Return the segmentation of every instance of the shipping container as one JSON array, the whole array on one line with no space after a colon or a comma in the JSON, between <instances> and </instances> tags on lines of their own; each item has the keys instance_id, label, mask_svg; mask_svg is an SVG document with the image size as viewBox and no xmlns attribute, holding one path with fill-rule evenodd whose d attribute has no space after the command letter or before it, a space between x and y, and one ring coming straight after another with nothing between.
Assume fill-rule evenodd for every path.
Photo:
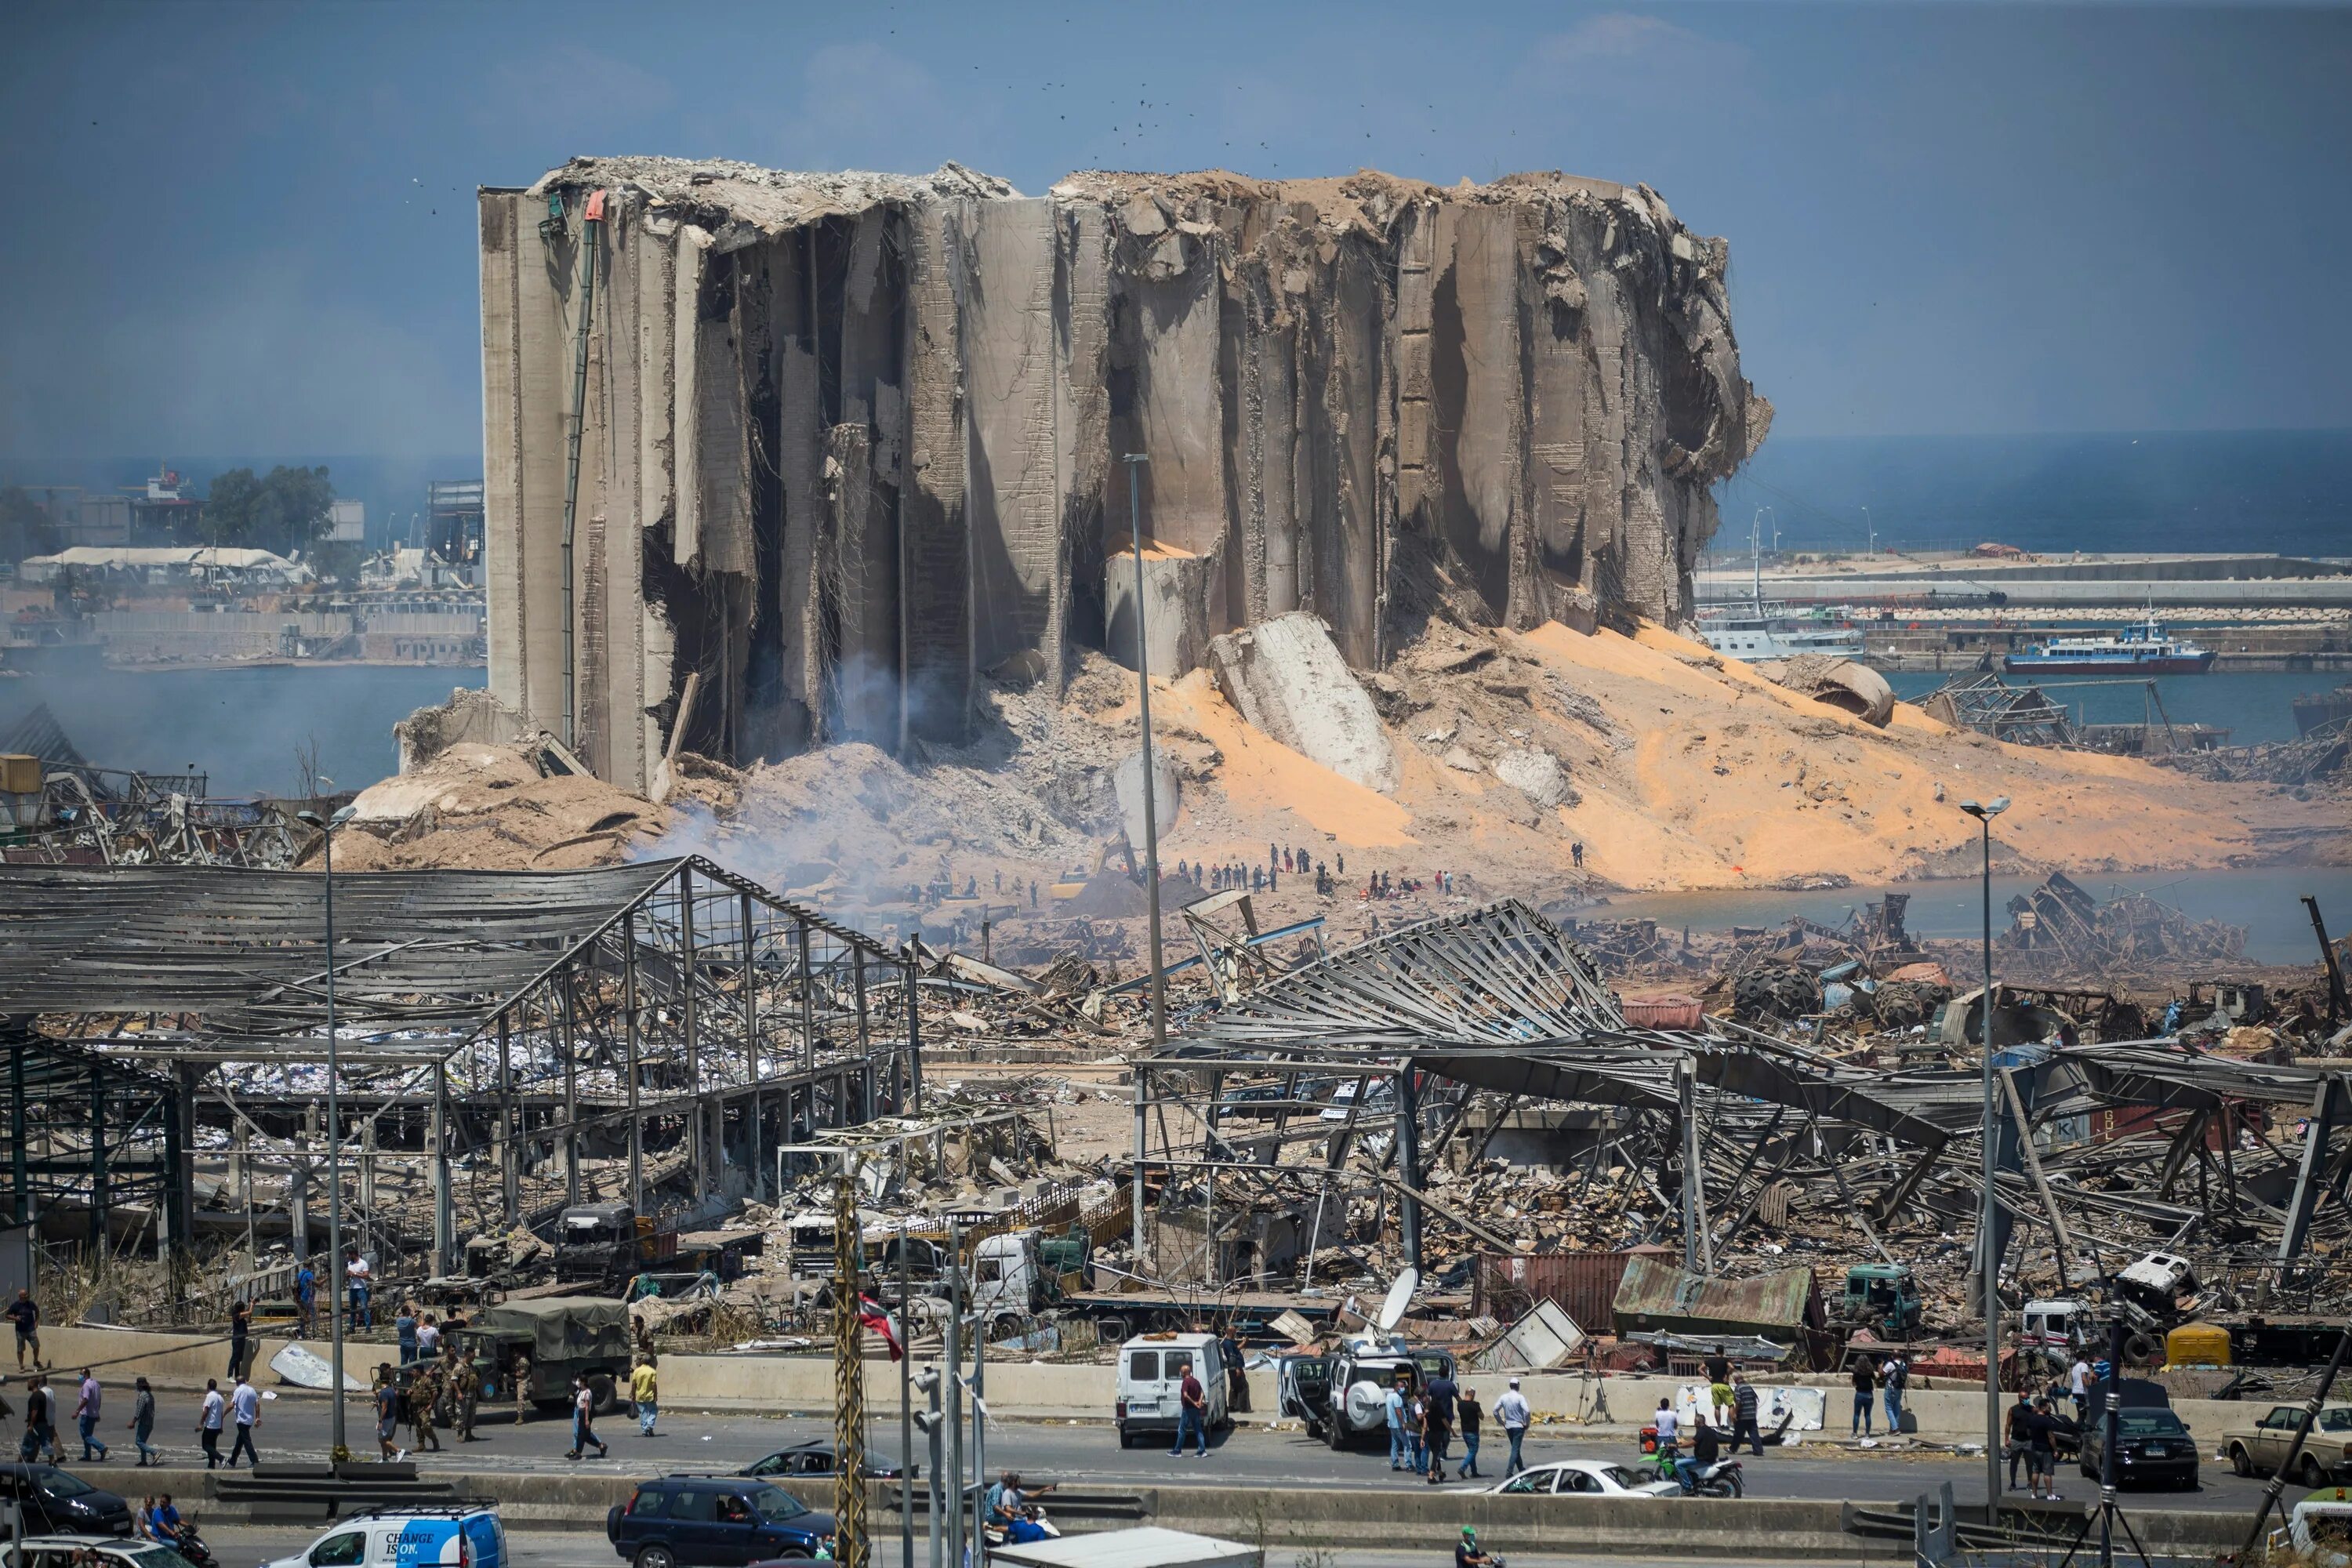
<instances>
[{"instance_id":1,"label":"shipping container","mask_svg":"<svg viewBox=\"0 0 2352 1568\"><path fill-rule=\"evenodd\" d=\"M1548 1300L1559 1306L1579 1327L1591 1334L1610 1332L1612 1303L1629 1259L1635 1256L1669 1253L1665 1248L1644 1247L1621 1251L1529 1255L1481 1253L1474 1279L1474 1313L1492 1316L1507 1325L1539 1300Z\"/></svg>"},{"instance_id":2,"label":"shipping container","mask_svg":"<svg viewBox=\"0 0 2352 1568\"><path fill-rule=\"evenodd\" d=\"M1701 1003L1695 999L1679 995L1622 1001L1622 1010L1628 1025L1633 1027L1687 1030L1700 1027L1702 1014Z\"/></svg>"}]
</instances>

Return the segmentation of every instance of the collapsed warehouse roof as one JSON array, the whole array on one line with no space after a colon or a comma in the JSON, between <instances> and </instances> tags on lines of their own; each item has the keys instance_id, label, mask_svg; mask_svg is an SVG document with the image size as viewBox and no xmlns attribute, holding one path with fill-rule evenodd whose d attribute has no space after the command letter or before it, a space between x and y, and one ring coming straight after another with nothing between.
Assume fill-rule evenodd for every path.
<instances>
[{"instance_id":1,"label":"collapsed warehouse roof","mask_svg":"<svg viewBox=\"0 0 2352 1568\"><path fill-rule=\"evenodd\" d=\"M1404 1247L1397 1261L1420 1264L1424 1205L1471 1245L1526 1250L1487 1218L1440 1195L1485 1153L1481 1138L1457 1176L1441 1163L1482 1094L1501 1100L1487 1136L1519 1107L1542 1100L1602 1108L1575 1190L1601 1199L1603 1166L1615 1213L1656 1201L1638 1240L1681 1237L1688 1268L1714 1274L1718 1255L1752 1225L1786 1228L1805 1211L1886 1259L1899 1230L1972 1230L1985 1127L1980 1074L1941 1068L1872 1073L1717 1018L1700 1030L1628 1029L1588 956L1522 905L1503 904L1411 927L1276 977L1146 1062L1154 1100L1189 1109L1203 1135L1180 1143L1164 1115L1143 1167L1164 1189L1220 1203L1213 1187L1230 1172L1241 1195L1284 1179L1328 1194L1371 1180L1395 1194ZM2344 1245L2351 1238L2352 1085L2340 1070L2241 1062L2168 1040L2007 1048L1997 1058L1997 1247L2007 1266L2068 1287L2158 1246L2196 1251L2247 1300L2345 1298ZM1451 1097L1437 1139L1420 1148L1422 1109ZM2048 1249L2013 1255L2009 1236L2020 1225L2050 1237ZM2054 1140L2062 1121L2088 1126L2105 1118L2107 1134ZM1297 1145L1327 1138L1329 1152L1298 1163ZM1395 1085L1384 1102L1363 1090L1376 1078ZM1275 1121L1271 1134L1242 1126L1243 1115ZM1328 1084L1359 1086L1326 1101Z\"/></svg>"},{"instance_id":2,"label":"collapsed warehouse roof","mask_svg":"<svg viewBox=\"0 0 2352 1568\"><path fill-rule=\"evenodd\" d=\"M617 1195L646 1211L663 1178L677 1178L684 1203L761 1185L772 1149L814 1131L920 1102L919 1037L905 1005L910 966L872 940L696 857L565 873L380 872L334 877L332 953L325 942L328 879L301 872L0 868L0 1012L26 1052L175 1067L181 1093L149 1132L193 1148L200 1119L236 1139L294 1134L324 1095L331 964L343 1112L368 1147L395 1131L434 1163L431 1230L436 1256L446 1262L453 1220L448 1163L457 1154L492 1154L499 1189L476 1205L510 1224L582 1197L584 1158L626 1155ZM167 1234L193 1234L184 1186Z\"/></svg>"},{"instance_id":3,"label":"collapsed warehouse roof","mask_svg":"<svg viewBox=\"0 0 2352 1568\"><path fill-rule=\"evenodd\" d=\"M983 675L1060 684L1071 648L1132 647L1134 616L1150 614L1154 668L1171 675L1203 663L1210 637L1303 610L1320 617L1354 668L1384 667L1417 616L1442 603L1467 623L1526 626L1619 608L1674 620L1691 607L1690 564L1717 523L1710 489L1762 442L1771 411L1741 377L1725 284L1728 247L1686 229L1651 189L1538 173L1448 188L1364 171L1342 179L1263 182L1225 174L1074 175L1036 198L952 164L928 177L796 173L663 158L576 158L528 188L480 194L491 690L573 746L604 778L646 789L674 744L735 764L835 741L959 740ZM1127 550L1129 479L1141 488L1150 605L1136 605L1114 558Z\"/></svg>"}]
</instances>

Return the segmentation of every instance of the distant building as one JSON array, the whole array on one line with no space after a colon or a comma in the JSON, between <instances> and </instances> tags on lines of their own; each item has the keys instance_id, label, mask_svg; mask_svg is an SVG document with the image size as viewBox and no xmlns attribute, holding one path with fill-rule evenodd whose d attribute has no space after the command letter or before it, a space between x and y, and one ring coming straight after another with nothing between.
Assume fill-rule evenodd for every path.
<instances>
[{"instance_id":1,"label":"distant building","mask_svg":"<svg viewBox=\"0 0 2352 1568\"><path fill-rule=\"evenodd\" d=\"M333 543L364 543L366 524L365 505L361 500L338 500L331 503L329 527L320 542Z\"/></svg>"},{"instance_id":2,"label":"distant building","mask_svg":"<svg viewBox=\"0 0 2352 1568\"><path fill-rule=\"evenodd\" d=\"M428 482L427 536L423 548L436 561L452 565L472 565L481 560L484 532L484 481L478 479Z\"/></svg>"}]
</instances>

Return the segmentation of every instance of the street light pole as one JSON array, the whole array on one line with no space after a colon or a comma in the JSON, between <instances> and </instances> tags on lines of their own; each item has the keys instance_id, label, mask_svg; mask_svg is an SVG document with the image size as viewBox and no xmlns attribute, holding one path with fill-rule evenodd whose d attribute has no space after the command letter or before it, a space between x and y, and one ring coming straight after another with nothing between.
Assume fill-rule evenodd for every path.
<instances>
[{"instance_id":1,"label":"street light pole","mask_svg":"<svg viewBox=\"0 0 2352 1568\"><path fill-rule=\"evenodd\" d=\"M1997 1130L1994 1088L1992 935L1990 877L1990 828L1991 820L2011 805L2005 795L1988 802L1962 801L1959 807L1979 822L1982 850L1982 949L1983 985L1979 1016L1982 1136L1982 1194L1979 1223L1979 1261L1985 1326L1985 1372L1988 1485L1986 1523L1993 1523L2002 1495L2000 1394L1998 1368L1999 1311L1998 1281L2000 1260L1994 1250L1996 1218L1995 1178ZM2028 1129L2019 1127L2019 1137L2030 1136Z\"/></svg>"},{"instance_id":2,"label":"street light pole","mask_svg":"<svg viewBox=\"0 0 2352 1568\"><path fill-rule=\"evenodd\" d=\"M312 810L298 813L298 818L320 831L324 872L325 957L328 1100L328 1169L330 1186L330 1271L341 1269L341 1197L339 1154L341 1137L331 852L332 830L352 819L354 808L347 805L323 822ZM336 1464L349 1461L345 1420L344 1311L349 1309L348 1294L331 1271L327 1280L330 1300L331 1406L331 1457Z\"/></svg>"}]
</instances>

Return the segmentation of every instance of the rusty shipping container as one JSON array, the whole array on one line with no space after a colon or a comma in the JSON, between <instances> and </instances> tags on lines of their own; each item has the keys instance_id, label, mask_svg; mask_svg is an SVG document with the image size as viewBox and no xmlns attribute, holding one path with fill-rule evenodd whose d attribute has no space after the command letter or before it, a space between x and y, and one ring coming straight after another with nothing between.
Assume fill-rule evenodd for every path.
<instances>
[{"instance_id":1,"label":"rusty shipping container","mask_svg":"<svg viewBox=\"0 0 2352 1568\"><path fill-rule=\"evenodd\" d=\"M1531 1256L1504 1253L1481 1253L1474 1279L1474 1313L1490 1315L1508 1323L1526 1311L1537 1300L1550 1300L1587 1333L1611 1332L1612 1305L1629 1258L1667 1249L1644 1247L1612 1252L1569 1252Z\"/></svg>"},{"instance_id":2,"label":"rusty shipping container","mask_svg":"<svg viewBox=\"0 0 2352 1568\"><path fill-rule=\"evenodd\" d=\"M1702 1005L1698 1000L1682 995L1624 1000L1622 1004L1622 1010L1628 1025L1634 1027L1682 1030L1694 1030L1700 1027L1702 1021Z\"/></svg>"}]
</instances>

